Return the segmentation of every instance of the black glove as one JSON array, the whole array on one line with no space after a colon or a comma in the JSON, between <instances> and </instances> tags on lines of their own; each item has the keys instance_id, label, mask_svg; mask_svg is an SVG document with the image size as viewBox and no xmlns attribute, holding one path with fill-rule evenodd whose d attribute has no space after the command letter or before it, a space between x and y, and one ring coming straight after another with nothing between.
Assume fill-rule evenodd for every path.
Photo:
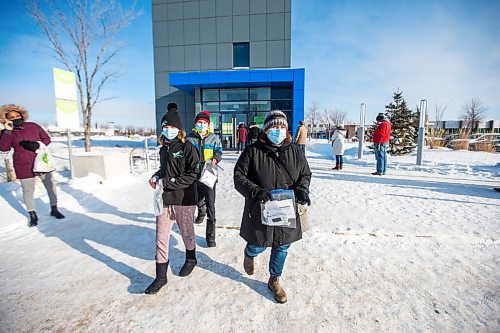
<instances>
[{"instance_id":1,"label":"black glove","mask_svg":"<svg viewBox=\"0 0 500 333\"><path fill-rule=\"evenodd\" d=\"M22 142L21 140L19 144L25 149L34 152L40 147L39 143L34 141L23 140Z\"/></svg>"},{"instance_id":2,"label":"black glove","mask_svg":"<svg viewBox=\"0 0 500 333\"><path fill-rule=\"evenodd\" d=\"M299 190L295 190L295 196L296 202L302 205L308 204L306 205L310 206L311 204L311 202L309 196L306 192Z\"/></svg>"},{"instance_id":3,"label":"black glove","mask_svg":"<svg viewBox=\"0 0 500 333\"><path fill-rule=\"evenodd\" d=\"M262 189L257 192L256 196L255 196L258 201L264 203L270 200L271 200L271 198L270 193L266 190Z\"/></svg>"}]
</instances>

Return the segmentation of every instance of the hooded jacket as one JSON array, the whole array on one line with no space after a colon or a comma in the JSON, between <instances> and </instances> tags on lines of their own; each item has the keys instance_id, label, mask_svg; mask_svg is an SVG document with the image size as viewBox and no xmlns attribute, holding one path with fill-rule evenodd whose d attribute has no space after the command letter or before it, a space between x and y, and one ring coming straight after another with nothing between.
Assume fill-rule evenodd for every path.
<instances>
[{"instance_id":1,"label":"hooded jacket","mask_svg":"<svg viewBox=\"0 0 500 333\"><path fill-rule=\"evenodd\" d=\"M27 122L28 113L24 108L14 105L7 105L1 107L0 114L1 114L0 118L3 122L5 119L6 113L13 111L18 112L24 121L21 127L13 127L13 130L3 130L0 135L0 151L9 151L12 147L14 150L13 159L13 163L17 178L20 179L33 178L35 175L32 170L34 165L34 161L36 157L36 153L25 149L19 143L24 140L31 141L42 141L46 146L50 144L51 140L48 134L38 124L31 122Z\"/></svg>"},{"instance_id":2,"label":"hooded jacket","mask_svg":"<svg viewBox=\"0 0 500 333\"><path fill-rule=\"evenodd\" d=\"M384 118L382 121L378 122L377 126L374 132L373 137L372 139L373 143L388 143L390 139L391 130L391 126L390 122L386 119Z\"/></svg>"},{"instance_id":3,"label":"hooded jacket","mask_svg":"<svg viewBox=\"0 0 500 333\"><path fill-rule=\"evenodd\" d=\"M331 138L332 144L333 154L336 155L343 155L345 150L345 137L346 133L345 130L337 130L339 129L335 130Z\"/></svg>"},{"instance_id":4,"label":"hooded jacket","mask_svg":"<svg viewBox=\"0 0 500 333\"><path fill-rule=\"evenodd\" d=\"M291 144L292 139L289 133L286 140L279 146L275 146L268 142L266 136L263 132L255 144L247 147L240 156L234 168L234 184L237 191L245 197L245 203L241 225L240 236L251 245L270 247L274 244L278 245L289 244L302 238L302 231L299 222L295 228L265 226L261 222L261 205L254 196L262 189L270 191L277 189L300 189L308 194L311 177L311 172L304 154L298 146ZM294 184L289 184L290 180L286 173L274 158L280 159L290 174Z\"/></svg>"},{"instance_id":5,"label":"hooded jacket","mask_svg":"<svg viewBox=\"0 0 500 333\"><path fill-rule=\"evenodd\" d=\"M219 136L211 132L209 127L207 136L201 137L199 133L195 128L187 137L187 140L193 144L199 153L199 157L200 163L204 163L207 160L216 159L218 164L222 159L222 147Z\"/></svg>"}]
</instances>

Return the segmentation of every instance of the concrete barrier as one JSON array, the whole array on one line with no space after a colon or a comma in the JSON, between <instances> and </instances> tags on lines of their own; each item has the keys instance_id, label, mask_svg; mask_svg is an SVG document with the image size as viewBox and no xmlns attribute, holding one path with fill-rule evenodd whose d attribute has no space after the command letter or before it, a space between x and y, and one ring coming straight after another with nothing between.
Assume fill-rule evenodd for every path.
<instances>
[{"instance_id":1,"label":"concrete barrier","mask_svg":"<svg viewBox=\"0 0 500 333\"><path fill-rule=\"evenodd\" d=\"M84 177L91 173L97 174L105 179L109 179L129 172L129 164L128 155L123 153L113 153L91 152L86 152L80 153L73 154L73 176L76 178Z\"/></svg>"}]
</instances>

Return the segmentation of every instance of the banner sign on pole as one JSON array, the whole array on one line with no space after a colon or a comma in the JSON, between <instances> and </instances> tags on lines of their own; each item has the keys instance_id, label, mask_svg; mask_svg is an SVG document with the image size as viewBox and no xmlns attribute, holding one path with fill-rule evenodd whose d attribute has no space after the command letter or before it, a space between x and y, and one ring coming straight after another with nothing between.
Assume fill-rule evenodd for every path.
<instances>
[{"instance_id":1,"label":"banner sign on pole","mask_svg":"<svg viewBox=\"0 0 500 333\"><path fill-rule=\"evenodd\" d=\"M56 68L53 68L54 82L56 102L56 111L57 127L64 129L77 129L79 126L79 117L77 99L77 94L76 77L74 73Z\"/></svg>"}]
</instances>

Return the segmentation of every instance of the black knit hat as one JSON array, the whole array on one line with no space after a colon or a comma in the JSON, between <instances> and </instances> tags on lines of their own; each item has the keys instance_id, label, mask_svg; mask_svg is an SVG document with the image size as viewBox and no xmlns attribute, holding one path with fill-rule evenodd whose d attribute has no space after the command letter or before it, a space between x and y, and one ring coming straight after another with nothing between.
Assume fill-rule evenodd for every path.
<instances>
[{"instance_id":1,"label":"black knit hat","mask_svg":"<svg viewBox=\"0 0 500 333\"><path fill-rule=\"evenodd\" d=\"M164 115L161 120L161 126L163 127L168 126L172 126L178 128L179 130L183 129L181 120L179 115L176 110L177 109L172 109Z\"/></svg>"},{"instance_id":2,"label":"black knit hat","mask_svg":"<svg viewBox=\"0 0 500 333\"><path fill-rule=\"evenodd\" d=\"M284 125L288 131L288 123L286 115L281 111L279 110L274 110L269 113L265 119L263 127L264 132L265 131L272 126L277 125Z\"/></svg>"},{"instance_id":3,"label":"black knit hat","mask_svg":"<svg viewBox=\"0 0 500 333\"><path fill-rule=\"evenodd\" d=\"M195 123L199 120L201 119L207 121L209 124L210 122L210 115L209 111L204 110L199 113L198 114L195 118Z\"/></svg>"}]
</instances>

